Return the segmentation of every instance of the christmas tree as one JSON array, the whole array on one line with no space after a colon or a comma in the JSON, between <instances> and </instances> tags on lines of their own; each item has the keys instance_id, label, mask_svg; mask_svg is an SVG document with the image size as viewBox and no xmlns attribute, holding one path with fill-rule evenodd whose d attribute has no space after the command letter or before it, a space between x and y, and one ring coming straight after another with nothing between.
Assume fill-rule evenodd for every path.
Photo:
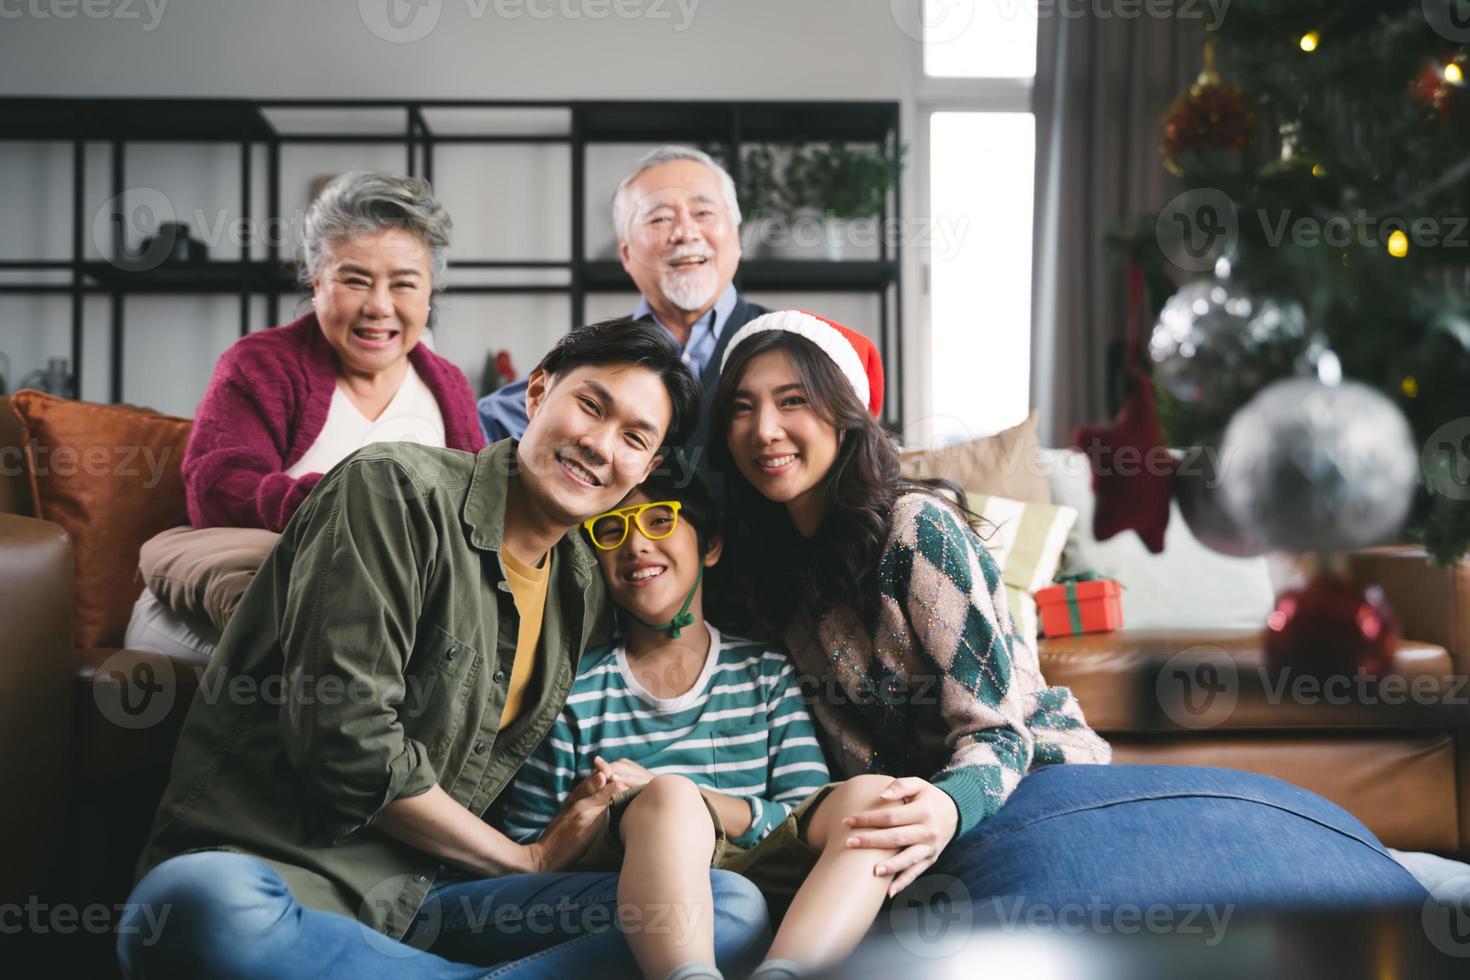
<instances>
[{"instance_id":1,"label":"christmas tree","mask_svg":"<svg viewBox=\"0 0 1470 980\"><path fill-rule=\"evenodd\" d=\"M1313 385L1330 388L1330 418L1299 422L1323 447L1321 465L1344 462L1323 490L1311 472L1257 490L1286 515L1283 524L1312 522L1296 515L1292 493L1317 494L1322 520L1351 523L1354 486L1382 477L1412 453L1407 485L1398 493L1408 511L1397 539L1422 542L1437 561L1450 563L1470 549L1470 21L1457 7L1461 0L1235 0L1216 32L1201 38L1206 62L1200 81L1180 97L1163 119L1159 150L1186 190L1160 212L1113 236L1144 274L1159 310L1151 339L1145 327L1142 361L1151 368L1153 391L1169 446L1251 445L1278 439L1288 453L1284 413L1312 413ZM1264 536L1264 546L1331 551L1356 539L1288 527ZM1243 526L1251 507L1247 491L1224 494L1225 509ZM1257 396L1284 379L1297 378L1294 397L1278 392L1269 405ZM1361 449L1395 440L1392 465Z\"/></svg>"}]
</instances>

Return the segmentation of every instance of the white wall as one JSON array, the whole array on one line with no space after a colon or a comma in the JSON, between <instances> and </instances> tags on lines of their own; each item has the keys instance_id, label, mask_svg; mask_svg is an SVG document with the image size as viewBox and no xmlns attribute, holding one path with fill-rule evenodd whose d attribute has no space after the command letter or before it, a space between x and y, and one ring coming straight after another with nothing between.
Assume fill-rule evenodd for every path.
<instances>
[{"instance_id":1,"label":"white wall","mask_svg":"<svg viewBox=\"0 0 1470 980\"><path fill-rule=\"evenodd\" d=\"M308 4L292 0L94 0L0 0L0 91L12 95L346 98L896 99L902 102L906 141L912 141L917 44L899 27L886 0L487 0L340 0ZM568 155L565 147L438 147L435 184L458 224L453 255L463 258L564 258L567 253ZM128 300L124 399L192 415L214 360L238 333L238 305L233 297L133 297ZM128 151L126 186L161 190L178 216L205 234L217 259L240 254L229 232L238 213L238 149L224 146L141 146ZM0 144L0 258L69 256L70 155L64 144ZM567 301L559 296L442 296L436 346L476 381L488 350L504 347L523 374L568 323ZM69 349L69 298L0 295L0 349L11 357L11 381ZM286 215L299 216L314 177L350 168L404 169L401 147L288 147L282 159L282 205ZM82 395L91 400L107 399L107 303L89 300ZM865 297L779 294L753 296L764 303L812 307L870 332L876 330L877 303ZM604 201L633 146L589 152L588 206ZM88 152L88 240L93 255L91 215L103 209L110 181L107 149L99 145ZM610 244L610 222L594 214L587 225L589 258ZM908 356L905 384L910 418L923 409L915 356ZM591 296L588 317L627 311L635 297ZM908 350L920 345L917 289L905 289ZM398 42L385 13L391 3L417 40ZM914 214L916 174L908 173L903 189L906 214ZM921 258L910 251L904 275L913 284ZM264 210L263 170L257 169L256 214ZM252 326L266 326L264 303L257 301ZM286 300L282 320L296 307Z\"/></svg>"}]
</instances>

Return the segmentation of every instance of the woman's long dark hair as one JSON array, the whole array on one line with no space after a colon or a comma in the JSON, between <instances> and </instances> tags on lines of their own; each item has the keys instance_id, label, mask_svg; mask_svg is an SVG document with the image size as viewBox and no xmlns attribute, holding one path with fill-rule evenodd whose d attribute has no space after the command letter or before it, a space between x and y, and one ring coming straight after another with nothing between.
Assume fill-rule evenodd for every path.
<instances>
[{"instance_id":1,"label":"woman's long dark hair","mask_svg":"<svg viewBox=\"0 0 1470 980\"><path fill-rule=\"evenodd\" d=\"M710 451L712 464L725 475L730 502L721 572L721 594L727 589L747 603L748 628L764 638L777 639L795 611L804 608L818 615L840 606L850 607L866 619L873 611L879 561L889 535L892 508L900 496L915 491L932 493L967 519L972 519L959 488L947 480L916 481L901 476L898 449L892 437L880 427L829 357L806 338L782 330L759 334L739 344L723 370L712 408ZM751 359L773 350L785 353L816 414L839 432L836 459L822 481L823 517L816 534L809 540L799 535L784 505L765 498L738 472L727 443L735 392ZM950 501L941 491L956 495Z\"/></svg>"}]
</instances>

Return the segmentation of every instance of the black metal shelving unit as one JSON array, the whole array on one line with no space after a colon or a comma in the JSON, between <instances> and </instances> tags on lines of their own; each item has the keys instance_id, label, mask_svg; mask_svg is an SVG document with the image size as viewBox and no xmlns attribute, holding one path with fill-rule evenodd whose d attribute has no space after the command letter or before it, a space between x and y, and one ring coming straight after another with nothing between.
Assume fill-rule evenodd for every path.
<instances>
[{"instance_id":1,"label":"black metal shelving unit","mask_svg":"<svg viewBox=\"0 0 1470 980\"><path fill-rule=\"evenodd\" d=\"M0 293L61 294L71 297L71 358L74 377L81 378L85 296L101 294L110 298L110 398L121 401L126 299L129 294L193 294L238 295L242 336L250 330L251 298L264 297L267 322L279 323L281 295L296 289L295 270L274 238L266 242L265 258L255 258L251 236L257 149L265 150L266 220L281 216L281 155L287 146L401 144L405 152L404 173L434 179L435 146L454 144L559 144L570 148L570 257L563 261L451 260L450 269L535 273L566 271L565 283L538 281L450 284L447 291L460 293L559 294L569 296L572 327L583 322L587 293L632 291L620 263L586 257L586 149L595 143L715 143L723 146L737 184L743 145L805 141L842 141L897 145L900 109L897 102L714 101L281 100L0 98L0 141L69 141L73 164L70 260L0 260L0 272L69 272L69 281L0 281ZM86 258L86 166L89 143L108 145L111 194L118 209L127 187L126 150L129 143L232 143L239 148L242 259L139 268L126 254L121 211L114 211L110 261ZM902 427L902 291L899 246L880 235L877 260L823 261L748 260L741 263L736 287L749 292L846 292L871 294L879 298L879 346L889 378L884 423ZM435 132L425 115L436 110L562 110L568 122L564 132ZM402 133L289 131L272 124L268 114L275 110L385 110L403 113ZM892 195L893 212L880 217L902 219L898 193Z\"/></svg>"}]
</instances>

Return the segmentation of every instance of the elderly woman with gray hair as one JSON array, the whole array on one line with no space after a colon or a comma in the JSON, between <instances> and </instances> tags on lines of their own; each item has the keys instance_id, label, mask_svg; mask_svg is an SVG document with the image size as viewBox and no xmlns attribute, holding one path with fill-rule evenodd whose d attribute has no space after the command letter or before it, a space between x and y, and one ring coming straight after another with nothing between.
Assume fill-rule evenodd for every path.
<instances>
[{"instance_id":1,"label":"elderly woman with gray hair","mask_svg":"<svg viewBox=\"0 0 1470 980\"><path fill-rule=\"evenodd\" d=\"M424 180L352 171L336 178L323 190L306 215L301 281L311 290L312 311L287 325L246 335L220 357L198 411L181 466L192 528L174 528L145 543L139 560L146 586L135 607L126 638L130 646L170 652L209 653L239 598L281 531L324 473L358 449L374 442L407 441L474 452L485 446L468 380L457 367L431 351L424 340L431 318L431 295L441 286L451 221Z\"/></svg>"},{"instance_id":2,"label":"elderly woman with gray hair","mask_svg":"<svg viewBox=\"0 0 1470 980\"><path fill-rule=\"evenodd\" d=\"M373 442L408 440L476 452L485 445L469 384L461 371L422 344L430 316L432 292L441 285L451 220L421 179L352 172L332 180L306 214L303 278L311 290L313 311L285 326L245 336L222 356L198 411L182 465L190 521L194 527L256 527L279 532L324 473L356 449Z\"/></svg>"}]
</instances>

